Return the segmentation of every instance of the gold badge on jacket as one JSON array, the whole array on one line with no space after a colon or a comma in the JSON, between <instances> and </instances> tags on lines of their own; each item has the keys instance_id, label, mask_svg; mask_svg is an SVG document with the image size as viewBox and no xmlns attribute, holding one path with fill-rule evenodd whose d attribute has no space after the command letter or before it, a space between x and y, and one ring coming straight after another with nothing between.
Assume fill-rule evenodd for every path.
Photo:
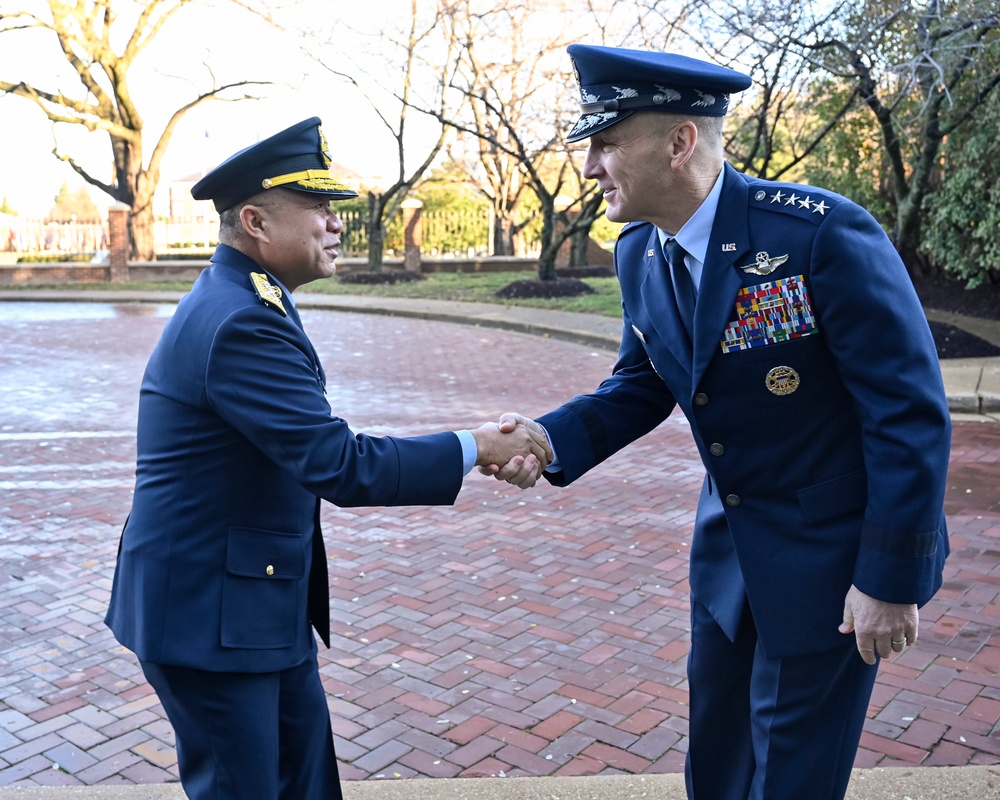
<instances>
[{"instance_id":1,"label":"gold badge on jacket","mask_svg":"<svg viewBox=\"0 0 1000 800\"><path fill-rule=\"evenodd\" d=\"M767 374L765 378L765 384L768 390L775 395L782 396L788 395L796 391L801 382L799 374L792 368L785 366L778 366L771 369Z\"/></svg>"},{"instance_id":2,"label":"gold badge on jacket","mask_svg":"<svg viewBox=\"0 0 1000 800\"><path fill-rule=\"evenodd\" d=\"M281 301L282 293L281 289L270 282L267 274L252 272L250 275L254 289L260 299L266 306L274 308L280 312L284 317L288 315Z\"/></svg>"}]
</instances>

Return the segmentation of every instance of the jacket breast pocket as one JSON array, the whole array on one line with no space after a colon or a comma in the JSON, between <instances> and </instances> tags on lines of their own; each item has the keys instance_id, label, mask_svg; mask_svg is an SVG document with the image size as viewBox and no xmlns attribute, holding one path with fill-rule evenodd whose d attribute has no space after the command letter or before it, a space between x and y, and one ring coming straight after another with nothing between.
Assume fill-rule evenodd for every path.
<instances>
[{"instance_id":1,"label":"jacket breast pocket","mask_svg":"<svg viewBox=\"0 0 1000 800\"><path fill-rule=\"evenodd\" d=\"M305 571L305 547L302 535L233 527L228 532L226 567L223 586L221 643L223 647L269 649L288 647L294 643L300 602L305 603L305 593L301 589Z\"/></svg>"},{"instance_id":2,"label":"jacket breast pocket","mask_svg":"<svg viewBox=\"0 0 1000 800\"><path fill-rule=\"evenodd\" d=\"M736 350L723 354L723 358L733 363L747 364L759 362L777 362L797 357L809 357L819 349L825 349L824 337L818 334L814 334L784 341L750 348L743 350Z\"/></svg>"}]
</instances>

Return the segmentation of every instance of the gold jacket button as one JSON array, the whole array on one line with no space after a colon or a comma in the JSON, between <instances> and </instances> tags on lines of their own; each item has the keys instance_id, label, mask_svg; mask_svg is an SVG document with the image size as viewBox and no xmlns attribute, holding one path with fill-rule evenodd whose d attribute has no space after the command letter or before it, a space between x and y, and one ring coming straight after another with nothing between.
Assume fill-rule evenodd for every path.
<instances>
[{"instance_id":1,"label":"gold jacket button","mask_svg":"<svg viewBox=\"0 0 1000 800\"><path fill-rule=\"evenodd\" d=\"M268 565L265 571L268 576L272 576L274 573L274 568L272 565Z\"/></svg>"},{"instance_id":2,"label":"gold jacket button","mask_svg":"<svg viewBox=\"0 0 1000 800\"><path fill-rule=\"evenodd\" d=\"M726 496L725 501L728 506L733 507L737 506L741 503L741 499L738 495L734 494L730 494Z\"/></svg>"}]
</instances>

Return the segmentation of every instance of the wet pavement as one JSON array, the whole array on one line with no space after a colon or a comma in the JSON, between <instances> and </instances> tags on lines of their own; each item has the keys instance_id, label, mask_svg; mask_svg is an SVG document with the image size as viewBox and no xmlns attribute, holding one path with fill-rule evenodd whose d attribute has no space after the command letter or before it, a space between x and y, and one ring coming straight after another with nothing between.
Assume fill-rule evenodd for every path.
<instances>
[{"instance_id":1,"label":"wet pavement","mask_svg":"<svg viewBox=\"0 0 1000 800\"><path fill-rule=\"evenodd\" d=\"M333 643L319 655L345 780L367 779L676 773L682 769L687 729L685 662L688 646L687 562L701 467L682 416L678 415L565 490L544 485L522 493L473 472L454 508L339 509L324 504L324 528L330 567ZM177 776L171 729L131 653L119 647L103 624L118 537L131 498L137 392L145 362L173 306L161 304L0 303L0 787L174 782ZM985 416L956 417L947 503L953 550L942 591L922 612L919 644L881 667L856 767L1000 765L1000 462L1000 425ZM404 435L477 424L509 409L536 415L602 380L614 359L608 350L534 335L434 321L306 309L303 320L325 364L333 409L361 432Z\"/></svg>"}]
</instances>

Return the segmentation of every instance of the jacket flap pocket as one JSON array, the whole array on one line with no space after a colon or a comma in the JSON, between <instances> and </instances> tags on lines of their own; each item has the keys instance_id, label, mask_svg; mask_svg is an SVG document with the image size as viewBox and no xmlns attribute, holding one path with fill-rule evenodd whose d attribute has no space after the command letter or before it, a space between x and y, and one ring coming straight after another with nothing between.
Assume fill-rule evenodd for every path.
<instances>
[{"instance_id":1,"label":"jacket flap pocket","mask_svg":"<svg viewBox=\"0 0 1000 800\"><path fill-rule=\"evenodd\" d=\"M229 529L227 556L227 572L236 575L266 579L283 579L297 580L303 578L305 571L305 555L302 535L235 527Z\"/></svg>"},{"instance_id":2,"label":"jacket flap pocket","mask_svg":"<svg viewBox=\"0 0 1000 800\"><path fill-rule=\"evenodd\" d=\"M806 523L815 523L849 513L863 510L867 502L867 470L862 469L798 490L796 494Z\"/></svg>"}]
</instances>

